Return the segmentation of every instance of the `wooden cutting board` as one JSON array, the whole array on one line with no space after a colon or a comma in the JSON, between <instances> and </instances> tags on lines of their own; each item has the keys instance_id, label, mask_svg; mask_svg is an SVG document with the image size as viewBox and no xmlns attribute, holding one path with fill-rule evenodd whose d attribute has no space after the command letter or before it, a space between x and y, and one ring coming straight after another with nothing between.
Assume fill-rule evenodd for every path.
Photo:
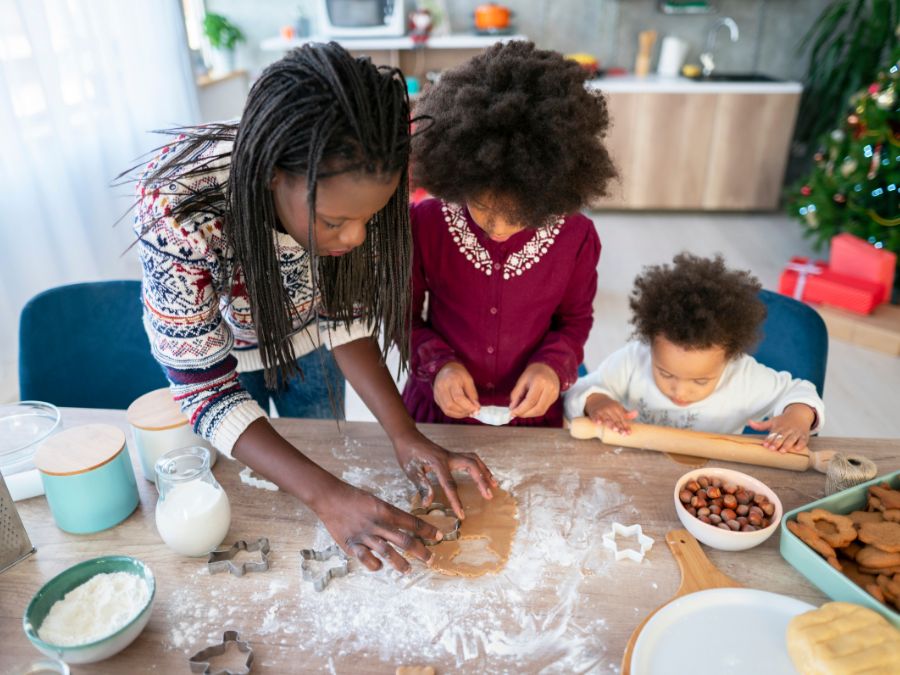
<instances>
[{"instance_id":1,"label":"wooden cutting board","mask_svg":"<svg viewBox=\"0 0 900 675\"><path fill-rule=\"evenodd\" d=\"M666 536L666 541L681 571L681 583L675 595L650 613L644 619L634 630L626 646L622 661L621 675L630 675L631 661L634 647L639 635L648 621L661 609L677 598L699 591L717 588L743 588L742 584L735 581L717 569L705 555L696 539L685 529L669 531Z\"/></svg>"}]
</instances>

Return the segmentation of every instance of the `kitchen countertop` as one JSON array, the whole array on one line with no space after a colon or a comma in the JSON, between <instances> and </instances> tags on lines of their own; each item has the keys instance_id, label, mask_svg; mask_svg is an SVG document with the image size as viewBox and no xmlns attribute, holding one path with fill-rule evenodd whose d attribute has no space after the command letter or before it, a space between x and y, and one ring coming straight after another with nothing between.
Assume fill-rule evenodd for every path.
<instances>
[{"instance_id":1,"label":"kitchen countertop","mask_svg":"<svg viewBox=\"0 0 900 675\"><path fill-rule=\"evenodd\" d=\"M471 425L420 425L425 435L453 450L478 452L518 502L519 523L510 558L503 572L474 579L440 576L416 564L411 574L367 573L352 561L350 574L317 593L300 576L300 548L323 547L330 539L313 514L289 495L248 486L239 479L240 464L222 457L213 470L232 502L232 523L224 544L266 536L271 542L271 570L238 578L226 573L209 576L204 559L179 557L161 542L154 523L156 488L142 478L124 412L67 408L62 410L63 427L103 422L126 430L140 493L140 505L128 519L116 527L90 535L70 535L56 528L42 496L16 504L37 552L0 575L0 670L25 664L40 656L24 636L21 617L30 598L46 581L77 562L105 554L130 554L148 563L157 578L157 598L148 626L135 642L118 655L97 664L71 667L73 675L135 672L188 673L187 656L221 639L223 630L234 629L251 643L255 654L254 673L320 672L393 673L398 665L432 665L440 672L536 672L544 668L561 672L616 671L630 633L648 613L675 594L681 575L664 539L668 531L681 528L673 506L673 484L688 469L660 453L616 448L593 441L577 441L560 429L497 428ZM337 475L402 507L414 489L400 470L383 430L375 423L346 423L280 418L271 422L290 442ZM779 555L777 533L753 550L731 553L703 548L717 568L748 587L785 594L819 605L827 599ZM824 496L824 475L716 462L752 474L777 492L786 511ZM640 525L656 541L643 563L615 562L600 540L613 521ZM880 475L900 468L900 440L813 438L810 447L865 454L878 463Z\"/></svg>"},{"instance_id":2,"label":"kitchen countertop","mask_svg":"<svg viewBox=\"0 0 900 675\"><path fill-rule=\"evenodd\" d=\"M698 93L702 94L719 93L774 94L800 94L803 89L802 83L796 81L766 82L699 81L683 77L664 77L657 75L651 75L641 78L632 75L598 78L588 81L587 86L593 89L599 89L606 93Z\"/></svg>"}]
</instances>

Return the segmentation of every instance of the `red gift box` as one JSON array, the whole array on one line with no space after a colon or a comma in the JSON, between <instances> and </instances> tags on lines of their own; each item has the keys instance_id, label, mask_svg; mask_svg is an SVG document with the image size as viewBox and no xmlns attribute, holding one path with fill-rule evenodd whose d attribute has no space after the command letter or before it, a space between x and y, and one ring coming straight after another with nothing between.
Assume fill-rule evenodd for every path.
<instances>
[{"instance_id":1,"label":"red gift box","mask_svg":"<svg viewBox=\"0 0 900 675\"><path fill-rule=\"evenodd\" d=\"M805 302L828 305L841 308L861 314L870 314L878 304L877 300L882 294L881 284L834 272L824 263L820 261L811 262L806 258L794 257L782 273L779 284L779 292Z\"/></svg>"},{"instance_id":2,"label":"red gift box","mask_svg":"<svg viewBox=\"0 0 900 675\"><path fill-rule=\"evenodd\" d=\"M832 238L829 269L837 273L854 277L879 284L881 291L876 304L883 303L890 300L893 287L897 258L896 254L890 251L878 248L866 241L849 233L842 233Z\"/></svg>"}]
</instances>

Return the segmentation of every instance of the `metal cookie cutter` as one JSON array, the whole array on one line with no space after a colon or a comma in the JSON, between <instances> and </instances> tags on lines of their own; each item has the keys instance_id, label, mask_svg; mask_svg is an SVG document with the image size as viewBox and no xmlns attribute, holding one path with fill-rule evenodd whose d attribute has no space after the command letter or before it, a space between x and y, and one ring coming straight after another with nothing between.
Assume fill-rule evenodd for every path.
<instances>
[{"instance_id":1,"label":"metal cookie cutter","mask_svg":"<svg viewBox=\"0 0 900 675\"><path fill-rule=\"evenodd\" d=\"M254 658L253 651L248 642L240 640L239 632L232 630L224 631L223 639L221 643L206 648L198 652L189 658L190 671L203 675L248 675L251 670ZM243 668L239 670L231 670L227 669L212 671L209 660L214 657L223 655L226 651L229 643L234 643L239 651L246 654L246 660Z\"/></svg>"},{"instance_id":2,"label":"metal cookie cutter","mask_svg":"<svg viewBox=\"0 0 900 675\"><path fill-rule=\"evenodd\" d=\"M616 562L626 559L639 563L643 560L646 554L652 547L654 541L651 537L644 535L640 524L625 526L617 522L613 522L611 531L602 534L602 539L604 547L614 552ZM638 544L639 550L627 548L623 549L619 549L616 541L616 536L625 537L634 537Z\"/></svg>"},{"instance_id":3,"label":"metal cookie cutter","mask_svg":"<svg viewBox=\"0 0 900 675\"><path fill-rule=\"evenodd\" d=\"M208 560L208 567L210 574L227 571L240 578L247 572L261 572L269 569L268 555L270 550L268 538L260 538L255 543L249 544L243 540L236 541L230 548L217 550L210 552ZM241 550L249 552L260 552L261 560L257 562L249 561L237 564L232 560Z\"/></svg>"},{"instance_id":4,"label":"metal cookie cutter","mask_svg":"<svg viewBox=\"0 0 900 675\"><path fill-rule=\"evenodd\" d=\"M439 540L431 540L426 538L422 538L423 543L428 546L432 546L445 541L454 541L458 539L461 522L455 515L451 508L443 504L435 502L428 507L419 507L411 510L411 514L418 517L425 516L437 516L452 520L453 526L447 532L443 532L443 538ZM436 526L440 530L440 526Z\"/></svg>"},{"instance_id":5,"label":"metal cookie cutter","mask_svg":"<svg viewBox=\"0 0 900 675\"><path fill-rule=\"evenodd\" d=\"M334 544L322 550L306 549L300 550L301 560L301 570L303 579L312 583L314 588L318 592L323 591L330 581L335 578L347 575L349 571L349 560L338 545ZM311 569L310 561L324 562L332 558L337 558L341 563L329 568L319 575Z\"/></svg>"}]
</instances>

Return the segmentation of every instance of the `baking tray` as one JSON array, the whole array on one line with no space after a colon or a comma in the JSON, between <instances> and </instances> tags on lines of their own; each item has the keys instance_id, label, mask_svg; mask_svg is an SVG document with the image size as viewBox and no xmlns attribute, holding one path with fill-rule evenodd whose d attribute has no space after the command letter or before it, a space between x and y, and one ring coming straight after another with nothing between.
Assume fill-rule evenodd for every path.
<instances>
[{"instance_id":1,"label":"baking tray","mask_svg":"<svg viewBox=\"0 0 900 675\"><path fill-rule=\"evenodd\" d=\"M887 482L893 489L900 489L900 471L895 471L797 508L784 514L781 524L780 552L784 559L795 568L814 585L833 600L853 603L871 608L889 620L895 627L900 628L900 614L876 599L826 562L823 558L787 529L786 524L788 520L795 520L799 512L819 508L835 513L843 515L855 510L865 510L868 487Z\"/></svg>"}]
</instances>

